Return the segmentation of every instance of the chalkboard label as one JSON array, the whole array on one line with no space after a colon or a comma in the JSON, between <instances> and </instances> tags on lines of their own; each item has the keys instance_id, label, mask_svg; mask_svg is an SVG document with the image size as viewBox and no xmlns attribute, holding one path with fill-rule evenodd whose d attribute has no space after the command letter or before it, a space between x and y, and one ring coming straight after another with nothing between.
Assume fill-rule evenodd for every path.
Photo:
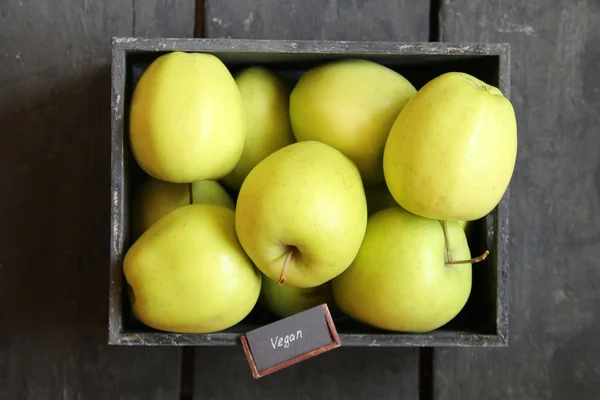
<instances>
[{"instance_id":1,"label":"chalkboard label","mask_svg":"<svg viewBox=\"0 0 600 400\"><path fill-rule=\"evenodd\" d=\"M341 345L332 317L326 304L315 307L282 319L249 332L241 337L242 345L248 359L253 376L256 379L281 369L335 348Z\"/></svg>"}]
</instances>

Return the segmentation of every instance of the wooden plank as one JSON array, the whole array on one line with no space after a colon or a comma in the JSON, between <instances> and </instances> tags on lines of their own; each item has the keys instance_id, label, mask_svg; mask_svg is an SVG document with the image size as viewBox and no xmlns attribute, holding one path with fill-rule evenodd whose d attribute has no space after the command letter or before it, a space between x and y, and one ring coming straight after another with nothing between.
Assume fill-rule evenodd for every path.
<instances>
[{"instance_id":1,"label":"wooden plank","mask_svg":"<svg viewBox=\"0 0 600 400\"><path fill-rule=\"evenodd\" d=\"M108 348L107 337L110 135L110 37L133 34L133 9L131 1L112 0L108 2L63 0L56 2L11 1L0 4L0 188L0 326L0 399L179 399L180 350L174 349ZM171 27L181 33L180 26L164 22L157 24L152 33L169 35ZM162 22L161 14L154 18Z\"/></svg>"},{"instance_id":2,"label":"wooden plank","mask_svg":"<svg viewBox=\"0 0 600 400\"><path fill-rule=\"evenodd\" d=\"M418 395L419 370L419 351L415 349L340 348L261 379L254 381L241 347L223 349L196 348L195 399L274 399L337 398L341 399L386 398L416 399ZM429 3L416 0L373 1L357 0L346 2L336 0L291 2L272 0L245 2L237 0L205 0L205 16L204 23L206 37L218 38L287 39L427 41L429 32ZM210 376L218 376L236 385L222 384Z\"/></svg>"},{"instance_id":3,"label":"wooden plank","mask_svg":"<svg viewBox=\"0 0 600 400\"><path fill-rule=\"evenodd\" d=\"M256 380L252 376L248 362L241 348L235 347L225 348L198 348L195 368L196 374L194 400L221 399L233 400L326 399L418 399L418 385L415 372L418 363L417 352L397 348L391 349L373 348L368 350L355 348L339 348Z\"/></svg>"},{"instance_id":4,"label":"wooden plank","mask_svg":"<svg viewBox=\"0 0 600 400\"><path fill-rule=\"evenodd\" d=\"M471 1L443 2L440 14L441 39L447 41L481 41L510 42L512 46L512 96L519 122L519 154L517 168L511 187L510 213L511 217L510 239L511 310L509 347L505 349L441 350L435 352L434 386L436 399L592 399L600 397L600 353L598 303L600 244L600 116L600 78L597 73L600 68L600 2L587 0L522 2L517 0L494 2Z\"/></svg>"},{"instance_id":5,"label":"wooden plank","mask_svg":"<svg viewBox=\"0 0 600 400\"><path fill-rule=\"evenodd\" d=\"M353 0L349 1L335 0L304 0L300 2L294 1L266 0L248 2L237 0L205 0L205 37L218 38L281 39L301 40L306 39L355 40L428 41L429 31L429 3L418 0Z\"/></svg>"}]
</instances>

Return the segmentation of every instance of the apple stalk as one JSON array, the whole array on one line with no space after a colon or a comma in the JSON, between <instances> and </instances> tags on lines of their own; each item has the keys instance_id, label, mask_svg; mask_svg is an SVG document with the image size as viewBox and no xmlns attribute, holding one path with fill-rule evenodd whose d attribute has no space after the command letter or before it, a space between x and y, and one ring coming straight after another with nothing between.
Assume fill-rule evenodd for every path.
<instances>
[{"instance_id":1,"label":"apple stalk","mask_svg":"<svg viewBox=\"0 0 600 400\"><path fill-rule=\"evenodd\" d=\"M485 251L482 255L466 260L453 260L452 254L450 248L447 230L447 222L442 219L441 223L444 236L445 246L445 265L468 264L472 264L480 262L486 259L489 254L489 250L485 250Z\"/></svg>"},{"instance_id":2,"label":"apple stalk","mask_svg":"<svg viewBox=\"0 0 600 400\"><path fill-rule=\"evenodd\" d=\"M280 275L279 282L278 280L279 285L283 286L286 280L286 273L293 254L293 250L290 250L287 255Z\"/></svg>"}]
</instances>

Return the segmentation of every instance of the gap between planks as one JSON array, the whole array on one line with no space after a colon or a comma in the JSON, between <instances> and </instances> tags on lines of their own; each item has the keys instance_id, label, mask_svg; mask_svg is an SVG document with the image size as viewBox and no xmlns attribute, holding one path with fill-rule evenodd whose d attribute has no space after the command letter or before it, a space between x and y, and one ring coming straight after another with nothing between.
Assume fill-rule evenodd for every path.
<instances>
[{"instance_id":1,"label":"gap between planks","mask_svg":"<svg viewBox=\"0 0 600 400\"><path fill-rule=\"evenodd\" d=\"M436 42L440 41L440 32L439 15L441 10L442 4L442 0L430 0L429 25L429 42Z\"/></svg>"},{"instance_id":2,"label":"gap between planks","mask_svg":"<svg viewBox=\"0 0 600 400\"><path fill-rule=\"evenodd\" d=\"M195 19L194 38L204 38L204 0L195 0Z\"/></svg>"}]
</instances>

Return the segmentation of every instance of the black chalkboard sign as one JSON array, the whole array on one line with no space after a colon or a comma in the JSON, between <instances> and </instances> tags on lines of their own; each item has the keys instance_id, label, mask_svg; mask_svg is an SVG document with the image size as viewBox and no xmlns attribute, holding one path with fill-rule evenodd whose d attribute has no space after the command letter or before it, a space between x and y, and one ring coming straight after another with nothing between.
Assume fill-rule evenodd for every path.
<instances>
[{"instance_id":1,"label":"black chalkboard sign","mask_svg":"<svg viewBox=\"0 0 600 400\"><path fill-rule=\"evenodd\" d=\"M248 359L253 376L256 379L281 369L340 346L341 343L327 305L323 304L282 319L249 332L241 336L242 345Z\"/></svg>"}]
</instances>

